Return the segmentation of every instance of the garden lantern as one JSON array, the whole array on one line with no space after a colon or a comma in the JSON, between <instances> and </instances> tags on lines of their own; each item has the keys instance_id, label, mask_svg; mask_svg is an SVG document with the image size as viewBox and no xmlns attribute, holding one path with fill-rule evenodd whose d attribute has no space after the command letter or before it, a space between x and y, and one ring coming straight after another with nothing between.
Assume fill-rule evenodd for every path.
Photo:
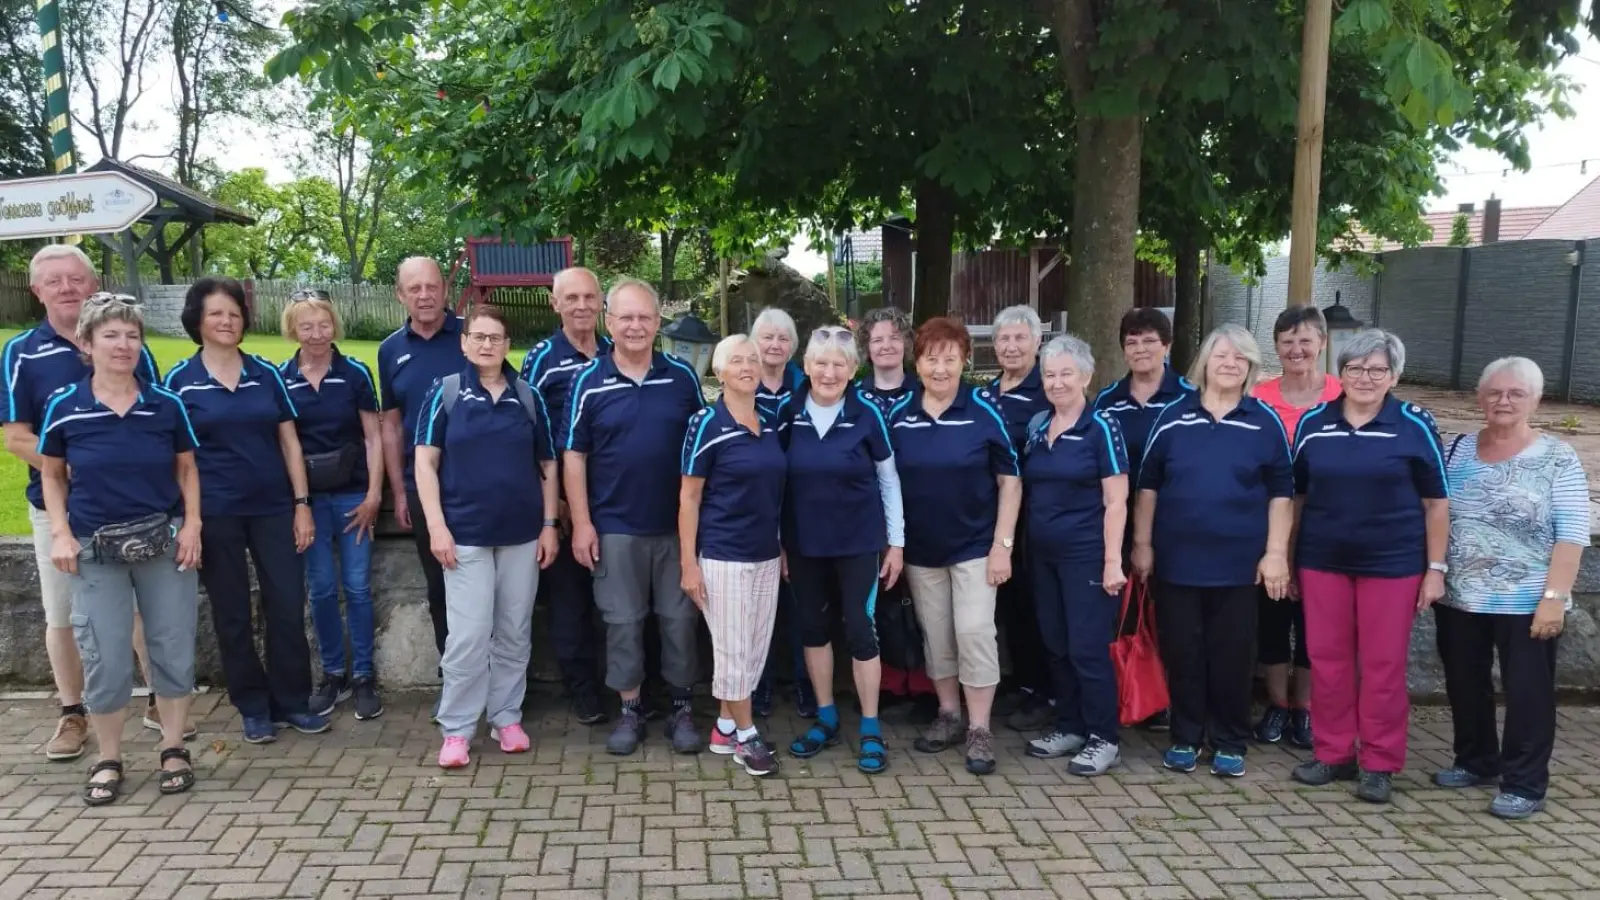
<instances>
[{"instance_id":1,"label":"garden lantern","mask_svg":"<svg viewBox=\"0 0 1600 900\"><path fill-rule=\"evenodd\" d=\"M699 318L691 313L679 317L663 328L660 333L663 352L668 353L688 363L700 377L704 377L708 372L715 345L720 338Z\"/></svg>"}]
</instances>

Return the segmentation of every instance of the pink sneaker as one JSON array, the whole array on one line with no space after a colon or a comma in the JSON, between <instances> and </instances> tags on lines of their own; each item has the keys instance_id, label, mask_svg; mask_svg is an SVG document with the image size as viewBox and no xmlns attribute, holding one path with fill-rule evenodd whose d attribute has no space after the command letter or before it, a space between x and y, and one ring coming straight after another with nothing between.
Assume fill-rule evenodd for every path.
<instances>
[{"instance_id":1,"label":"pink sneaker","mask_svg":"<svg viewBox=\"0 0 1600 900\"><path fill-rule=\"evenodd\" d=\"M508 753L520 753L528 751L531 747L531 740L519 723L513 723L502 728L491 729L490 734L491 738L497 740L503 752Z\"/></svg>"},{"instance_id":2,"label":"pink sneaker","mask_svg":"<svg viewBox=\"0 0 1600 900\"><path fill-rule=\"evenodd\" d=\"M469 747L468 740L463 737L456 736L445 738L438 756L438 765L442 768L449 769L466 767L470 762Z\"/></svg>"},{"instance_id":3,"label":"pink sneaker","mask_svg":"<svg viewBox=\"0 0 1600 900\"><path fill-rule=\"evenodd\" d=\"M734 734L724 734L713 724L709 746L710 753L721 755L735 755L737 748L737 743Z\"/></svg>"}]
</instances>

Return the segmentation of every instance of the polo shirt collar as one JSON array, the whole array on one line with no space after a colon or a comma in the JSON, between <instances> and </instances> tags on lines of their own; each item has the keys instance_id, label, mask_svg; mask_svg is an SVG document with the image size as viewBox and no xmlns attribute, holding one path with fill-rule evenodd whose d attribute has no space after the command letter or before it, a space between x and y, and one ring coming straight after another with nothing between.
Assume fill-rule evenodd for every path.
<instances>
[{"instance_id":1,"label":"polo shirt collar","mask_svg":"<svg viewBox=\"0 0 1600 900\"><path fill-rule=\"evenodd\" d=\"M75 384L75 395L86 398L91 406L96 409L108 409L94 393L92 386L92 373ZM155 403L154 395L146 397L146 385L136 377L135 382L137 390L135 404L130 408L129 413L136 409L145 409Z\"/></svg>"},{"instance_id":2,"label":"polo shirt collar","mask_svg":"<svg viewBox=\"0 0 1600 900\"><path fill-rule=\"evenodd\" d=\"M847 386L841 397L842 406L839 416L840 421L853 421L864 409L864 401L859 397L855 384ZM805 379L794 387L788 402L797 417L807 415L806 402L811 391L810 379Z\"/></svg>"},{"instance_id":3,"label":"polo shirt collar","mask_svg":"<svg viewBox=\"0 0 1600 900\"><path fill-rule=\"evenodd\" d=\"M483 387L478 369L475 365L469 364L462 371L462 381L463 387L475 388L486 393L486 389ZM502 362L502 372L508 386L513 386L513 382L520 377L516 369L507 361Z\"/></svg>"},{"instance_id":4,"label":"polo shirt collar","mask_svg":"<svg viewBox=\"0 0 1600 900\"><path fill-rule=\"evenodd\" d=\"M1391 393L1387 394L1375 417L1362 428L1378 425L1397 427L1401 425L1403 403ZM1345 419L1343 403L1345 396L1342 391L1339 396L1332 400L1326 401L1331 411L1340 423L1349 427L1350 423Z\"/></svg>"},{"instance_id":5,"label":"polo shirt collar","mask_svg":"<svg viewBox=\"0 0 1600 900\"><path fill-rule=\"evenodd\" d=\"M581 352L571 341L563 327L558 327L550 338L550 344L556 350L557 356L564 356L568 354L576 354ZM606 355L609 351L613 343L610 338L597 332L596 336L597 356Z\"/></svg>"},{"instance_id":6,"label":"polo shirt collar","mask_svg":"<svg viewBox=\"0 0 1600 900\"><path fill-rule=\"evenodd\" d=\"M440 329L432 338L425 338L413 330L410 315L405 320L405 330L408 335L419 340L432 340L446 333L455 334L460 332L462 325L462 319L451 310L447 308L445 312L445 316Z\"/></svg>"},{"instance_id":7,"label":"polo shirt collar","mask_svg":"<svg viewBox=\"0 0 1600 900\"><path fill-rule=\"evenodd\" d=\"M1192 411L1211 421L1216 421L1202 403L1200 393L1196 391L1185 392L1177 402L1180 414ZM1222 418L1229 420L1240 420L1247 419L1252 411L1250 401L1250 396L1246 393L1232 410Z\"/></svg>"},{"instance_id":8,"label":"polo shirt collar","mask_svg":"<svg viewBox=\"0 0 1600 900\"><path fill-rule=\"evenodd\" d=\"M56 339L60 337L59 333L54 329L52 324L47 317L36 329L36 334L40 342L47 342Z\"/></svg>"},{"instance_id":9,"label":"polo shirt collar","mask_svg":"<svg viewBox=\"0 0 1600 900\"><path fill-rule=\"evenodd\" d=\"M1001 392L1001 380L1003 376L996 376L989 386L998 399L1002 394L1023 391L1034 391L1038 396L1043 397L1042 372L1042 366L1037 362L1025 377L1009 392Z\"/></svg>"},{"instance_id":10,"label":"polo shirt collar","mask_svg":"<svg viewBox=\"0 0 1600 900\"><path fill-rule=\"evenodd\" d=\"M1155 398L1171 398L1194 392L1191 384L1168 364L1164 368L1163 377ZM1126 378L1131 379L1131 375Z\"/></svg>"},{"instance_id":11,"label":"polo shirt collar","mask_svg":"<svg viewBox=\"0 0 1600 900\"><path fill-rule=\"evenodd\" d=\"M300 377L301 372L300 358L301 352L298 348L288 361L284 373L286 378ZM330 374L337 370L342 370L345 358L335 343L330 349L331 353L329 367Z\"/></svg>"},{"instance_id":12,"label":"polo shirt collar","mask_svg":"<svg viewBox=\"0 0 1600 900\"><path fill-rule=\"evenodd\" d=\"M662 352L658 350L652 352L651 363L644 380L648 380L670 374L672 367ZM615 355L609 352L597 357L601 365L597 373L603 378L614 376L633 381L626 374L622 373L617 364Z\"/></svg>"},{"instance_id":13,"label":"polo shirt collar","mask_svg":"<svg viewBox=\"0 0 1600 900\"><path fill-rule=\"evenodd\" d=\"M711 408L711 424L720 427L729 427L738 429L740 433L748 435L753 434L745 425L741 424L726 406L724 397L719 396ZM763 431L770 430L763 427Z\"/></svg>"}]
</instances>

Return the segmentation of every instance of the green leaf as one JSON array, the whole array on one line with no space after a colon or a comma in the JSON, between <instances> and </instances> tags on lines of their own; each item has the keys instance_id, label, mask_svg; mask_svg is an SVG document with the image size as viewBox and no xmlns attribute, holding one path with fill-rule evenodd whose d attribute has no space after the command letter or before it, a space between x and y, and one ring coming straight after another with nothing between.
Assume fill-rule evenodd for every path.
<instances>
[{"instance_id":1,"label":"green leaf","mask_svg":"<svg viewBox=\"0 0 1600 900\"><path fill-rule=\"evenodd\" d=\"M668 55L656 69L652 82L658 87L670 92L676 89L682 73L682 68L677 52Z\"/></svg>"}]
</instances>

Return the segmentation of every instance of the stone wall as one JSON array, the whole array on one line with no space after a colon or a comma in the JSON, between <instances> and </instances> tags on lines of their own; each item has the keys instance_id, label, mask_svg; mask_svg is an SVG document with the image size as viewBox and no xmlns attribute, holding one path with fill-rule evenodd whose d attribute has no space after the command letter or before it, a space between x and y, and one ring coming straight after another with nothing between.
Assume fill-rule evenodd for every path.
<instances>
[{"instance_id":1,"label":"stone wall","mask_svg":"<svg viewBox=\"0 0 1600 900\"><path fill-rule=\"evenodd\" d=\"M143 285L144 314L146 329L153 333L177 337L187 337L181 323L180 317L188 285L157 285Z\"/></svg>"}]
</instances>

